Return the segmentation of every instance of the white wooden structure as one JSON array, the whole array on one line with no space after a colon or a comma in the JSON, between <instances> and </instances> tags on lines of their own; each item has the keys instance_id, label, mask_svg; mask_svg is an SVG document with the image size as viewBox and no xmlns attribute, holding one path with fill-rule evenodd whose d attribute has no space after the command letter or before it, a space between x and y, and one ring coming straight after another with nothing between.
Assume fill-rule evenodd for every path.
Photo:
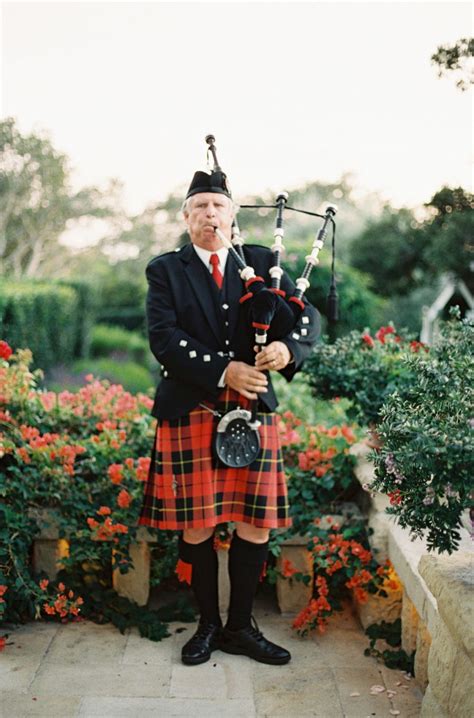
<instances>
[{"instance_id":1,"label":"white wooden structure","mask_svg":"<svg viewBox=\"0 0 474 718\"><path fill-rule=\"evenodd\" d=\"M452 275L445 275L442 280L441 290L438 296L431 306L424 306L422 310L422 325L420 337L420 341L427 344L433 344L437 337L439 332L439 317L442 311L454 294L459 294L463 296L469 308L469 314L474 313L474 299L465 283L461 280Z\"/></svg>"}]
</instances>

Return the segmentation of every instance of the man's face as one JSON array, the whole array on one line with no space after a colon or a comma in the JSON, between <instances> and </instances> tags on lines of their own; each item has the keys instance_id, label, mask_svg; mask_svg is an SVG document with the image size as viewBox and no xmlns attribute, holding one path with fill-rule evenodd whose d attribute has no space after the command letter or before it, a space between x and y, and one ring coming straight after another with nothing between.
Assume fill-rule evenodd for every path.
<instances>
[{"instance_id":1,"label":"man's face","mask_svg":"<svg viewBox=\"0 0 474 718\"><path fill-rule=\"evenodd\" d=\"M188 203L187 211L184 216L192 243L205 249L214 251L223 245L214 232L214 227L218 227L230 240L232 222L234 214L232 201L223 194L210 192L197 194L191 197Z\"/></svg>"}]
</instances>

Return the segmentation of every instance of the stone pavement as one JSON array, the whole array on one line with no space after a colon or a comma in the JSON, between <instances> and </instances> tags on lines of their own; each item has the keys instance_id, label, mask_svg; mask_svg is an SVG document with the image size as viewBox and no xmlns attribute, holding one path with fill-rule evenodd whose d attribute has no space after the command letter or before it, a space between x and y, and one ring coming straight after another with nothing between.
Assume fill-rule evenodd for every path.
<instances>
[{"instance_id":1,"label":"stone pavement","mask_svg":"<svg viewBox=\"0 0 474 718\"><path fill-rule=\"evenodd\" d=\"M122 635L111 625L100 626L87 621L63 625L39 622L25 625L11 631L6 649L0 654L0 718L90 718L303 718L311 716L323 718L344 718L386 717L415 718L419 715L422 696L415 684L398 671L389 669L362 653L369 643L354 618L348 613L335 618L327 633L300 640L291 628L289 619L282 617L272 608L260 605L254 613L267 638L286 646L294 656L288 666L267 666L243 657L214 652L209 663L189 668L180 663L180 648L194 630L193 624L170 624L172 636L158 643L141 638L135 628ZM375 685L384 688L383 692L372 694L370 688ZM387 695L387 689L393 689L393 696ZM176 634L181 626L187 629Z\"/></svg>"}]
</instances>

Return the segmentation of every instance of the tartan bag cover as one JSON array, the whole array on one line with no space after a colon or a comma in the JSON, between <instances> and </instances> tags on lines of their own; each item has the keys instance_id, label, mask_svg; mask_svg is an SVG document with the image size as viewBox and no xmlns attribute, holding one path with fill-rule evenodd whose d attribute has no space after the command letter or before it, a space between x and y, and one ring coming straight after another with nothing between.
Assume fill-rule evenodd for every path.
<instances>
[{"instance_id":1,"label":"tartan bag cover","mask_svg":"<svg viewBox=\"0 0 474 718\"><path fill-rule=\"evenodd\" d=\"M177 419L158 421L154 451L138 525L171 530L210 527L230 521L240 521L262 528L286 527L290 525L286 485L276 415L272 413L259 413L261 450L255 461L245 467L231 468L222 465L213 457L212 437L219 419L202 406ZM204 402L209 407L224 413L238 407L248 409L250 402L236 391L226 387L215 404Z\"/></svg>"}]
</instances>

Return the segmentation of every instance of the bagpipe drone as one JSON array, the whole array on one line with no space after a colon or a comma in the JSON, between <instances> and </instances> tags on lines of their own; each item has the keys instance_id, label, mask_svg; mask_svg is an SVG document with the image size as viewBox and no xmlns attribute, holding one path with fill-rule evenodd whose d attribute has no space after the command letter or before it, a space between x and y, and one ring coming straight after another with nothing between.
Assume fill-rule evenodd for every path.
<instances>
[{"instance_id":1,"label":"bagpipe drone","mask_svg":"<svg viewBox=\"0 0 474 718\"><path fill-rule=\"evenodd\" d=\"M319 254L324 244L330 224L332 228L332 250L331 279L327 302L327 316L330 323L338 320L338 305L334 266L335 260L335 216L338 208L328 203L324 215L288 206L288 193L281 191L273 205L240 205L240 209L276 209L273 251L273 263L269 270L270 286L266 285L265 278L257 275L253 268L247 265L238 223L234 219L231 241L226 237L218 227L214 228L216 235L227 249L238 269L245 291L240 300L248 321L255 331L254 344L261 349L269 342L284 338L294 329L305 308L303 297L310 285L310 276L313 268L319 264ZM258 400L254 400L251 411L237 409L222 416L217 426L215 449L218 457L226 466L247 466L256 456L260 447L258 428L260 424L257 418ZM296 287L292 296L286 296L281 287L282 268L281 257L284 250L284 215L286 211L298 212L324 220L305 259L306 263L302 274L296 281ZM214 135L207 135L205 139L214 164L212 173L226 188L226 177L218 163ZM228 189L226 194L230 197Z\"/></svg>"}]
</instances>

